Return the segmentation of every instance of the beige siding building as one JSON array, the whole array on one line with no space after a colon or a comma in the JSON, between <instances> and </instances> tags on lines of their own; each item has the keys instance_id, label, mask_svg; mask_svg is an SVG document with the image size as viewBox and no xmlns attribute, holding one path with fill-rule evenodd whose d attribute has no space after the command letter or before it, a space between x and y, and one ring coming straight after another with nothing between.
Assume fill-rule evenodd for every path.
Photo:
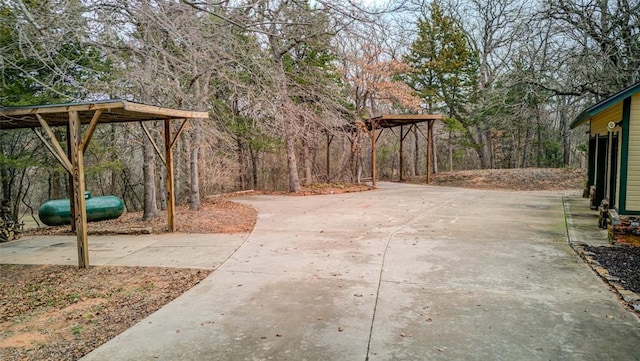
<instances>
[{"instance_id":1,"label":"beige siding building","mask_svg":"<svg viewBox=\"0 0 640 361\"><path fill-rule=\"evenodd\" d=\"M591 208L596 208L605 200L609 202L609 207L617 210L620 215L640 215L640 82L639 82L600 102L587 109L577 117L571 125L572 129L588 122L589 128L589 148L588 181L594 195L591 204Z\"/></svg>"}]
</instances>

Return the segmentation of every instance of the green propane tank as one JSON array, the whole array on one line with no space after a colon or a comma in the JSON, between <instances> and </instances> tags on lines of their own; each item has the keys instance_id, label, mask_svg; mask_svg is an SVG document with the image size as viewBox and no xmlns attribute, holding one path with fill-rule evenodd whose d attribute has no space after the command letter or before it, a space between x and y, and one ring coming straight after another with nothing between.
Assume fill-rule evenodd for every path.
<instances>
[{"instance_id":1,"label":"green propane tank","mask_svg":"<svg viewBox=\"0 0 640 361\"><path fill-rule=\"evenodd\" d=\"M123 200L116 196L107 196L91 197L90 191L85 193L87 220L90 222L117 218L124 213L124 204ZM39 217L42 222L49 226L55 226L67 224L71 224L70 199L49 200L42 204L39 210Z\"/></svg>"}]
</instances>

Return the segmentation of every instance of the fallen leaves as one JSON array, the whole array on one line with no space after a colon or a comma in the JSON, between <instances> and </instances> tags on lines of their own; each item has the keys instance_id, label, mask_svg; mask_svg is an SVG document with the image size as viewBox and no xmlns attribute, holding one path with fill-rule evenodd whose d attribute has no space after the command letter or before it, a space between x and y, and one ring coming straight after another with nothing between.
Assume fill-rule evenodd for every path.
<instances>
[{"instance_id":1,"label":"fallen leaves","mask_svg":"<svg viewBox=\"0 0 640 361\"><path fill-rule=\"evenodd\" d=\"M71 266L0 265L0 336L0 359L41 360L76 360L115 336L175 298L207 276L209 271L189 269L138 267L92 267L86 270ZM182 332L177 328L176 333Z\"/></svg>"},{"instance_id":2,"label":"fallen leaves","mask_svg":"<svg viewBox=\"0 0 640 361\"><path fill-rule=\"evenodd\" d=\"M224 233L228 234L239 233L247 233L253 230L257 217L257 212L249 206L222 199L203 201L199 211L190 211L187 205L178 205L176 211L176 224L178 232L191 233ZM89 234L114 234L129 233L133 234L146 233L165 233L167 228L167 217L166 212L159 212L159 216L146 220L142 220L142 212L129 212L116 219L88 223ZM25 230L24 235L40 235L71 234L70 226L47 227Z\"/></svg>"},{"instance_id":3,"label":"fallen leaves","mask_svg":"<svg viewBox=\"0 0 640 361\"><path fill-rule=\"evenodd\" d=\"M487 189L495 189L521 191L552 190L580 189L584 187L586 176L584 169L562 168L518 168L516 169L500 169L459 171L438 173L434 175L434 185L448 186L468 188Z\"/></svg>"}]
</instances>

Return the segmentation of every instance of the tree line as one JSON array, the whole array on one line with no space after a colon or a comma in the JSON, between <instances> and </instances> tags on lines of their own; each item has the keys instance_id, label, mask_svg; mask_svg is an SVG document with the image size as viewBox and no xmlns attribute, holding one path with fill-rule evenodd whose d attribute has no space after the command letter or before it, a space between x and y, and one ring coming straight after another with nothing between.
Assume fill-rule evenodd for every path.
<instances>
[{"instance_id":1,"label":"tree line","mask_svg":"<svg viewBox=\"0 0 640 361\"><path fill-rule=\"evenodd\" d=\"M585 148L583 130L571 132L568 124L587 106L640 80L640 0L515 1L509 0L412 0L365 3L358 0L200 0L9 0L0 4L0 104L5 107L119 98L162 106L209 111L210 120L193 120L177 144L176 186L178 202L187 202L195 210L206 195L242 189L300 190L303 185L318 182L343 181L357 182L368 175L370 144L361 120L386 113L443 113L447 119L435 127L434 171L485 168L582 166ZM161 124L100 125L85 156L87 185L94 193L121 195L130 211L143 209L146 217L153 217L166 204L162 166L144 132L161 141ZM15 220L47 199L64 197L69 191L64 170L28 130L0 131L0 185L3 200L10 200ZM425 173L424 125L412 128L404 148L407 177ZM378 141L378 168L382 177L393 180L399 170L398 136L385 131Z\"/></svg>"}]
</instances>

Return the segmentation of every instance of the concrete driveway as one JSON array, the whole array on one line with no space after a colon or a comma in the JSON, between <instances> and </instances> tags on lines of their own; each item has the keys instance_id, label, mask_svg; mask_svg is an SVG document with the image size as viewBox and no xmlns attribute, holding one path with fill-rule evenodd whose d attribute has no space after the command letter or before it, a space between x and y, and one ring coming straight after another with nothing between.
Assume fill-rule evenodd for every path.
<instances>
[{"instance_id":1,"label":"concrete driveway","mask_svg":"<svg viewBox=\"0 0 640 361\"><path fill-rule=\"evenodd\" d=\"M139 253L166 266L185 257L217 269L208 278L165 307L86 356L83 360L518 360L640 360L640 323L569 246L561 197L384 183L376 191L328 196L302 197L258 196L239 199L257 209L260 217L254 231L247 237L234 237L175 235L173 240L148 240L149 244L119 257L114 254L124 240L111 239L113 255L105 258L104 264L125 264ZM17 263L23 251L1 247L0 261ZM100 251L95 249L91 255L94 265ZM162 242L174 252L162 250Z\"/></svg>"}]
</instances>

